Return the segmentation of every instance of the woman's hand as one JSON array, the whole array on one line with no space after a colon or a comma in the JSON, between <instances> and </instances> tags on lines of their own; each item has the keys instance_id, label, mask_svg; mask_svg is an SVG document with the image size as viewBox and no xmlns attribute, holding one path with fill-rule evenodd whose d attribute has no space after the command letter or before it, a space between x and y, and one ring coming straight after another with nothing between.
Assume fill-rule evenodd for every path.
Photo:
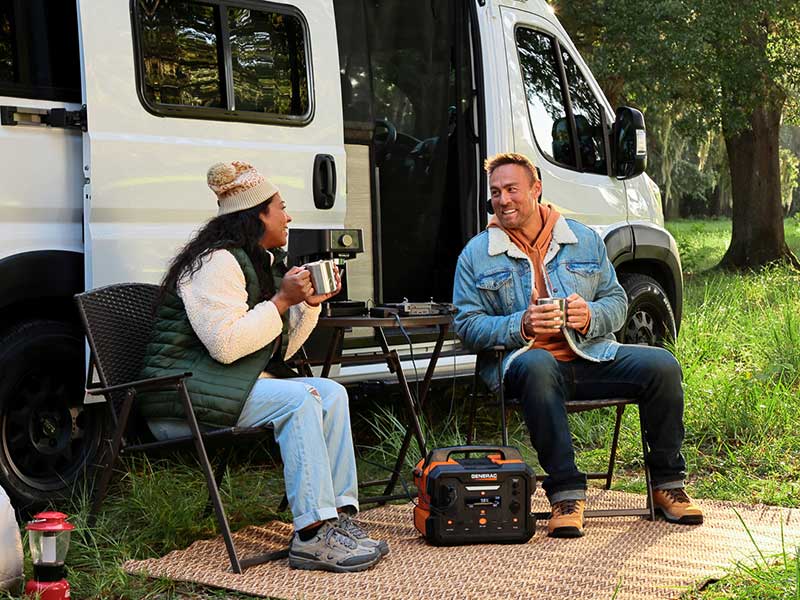
<instances>
[{"instance_id":1,"label":"woman's hand","mask_svg":"<svg viewBox=\"0 0 800 600\"><path fill-rule=\"evenodd\" d=\"M279 291L271 299L282 315L289 307L300 303L308 298L313 292L310 275L308 271L299 267L292 267L283 277Z\"/></svg>"},{"instance_id":2,"label":"woman's hand","mask_svg":"<svg viewBox=\"0 0 800 600\"><path fill-rule=\"evenodd\" d=\"M311 295L305 298L306 303L312 306L317 306L337 294L341 291L341 279L338 266L334 264L334 273L337 285L335 290L326 294L314 294L312 289Z\"/></svg>"}]
</instances>

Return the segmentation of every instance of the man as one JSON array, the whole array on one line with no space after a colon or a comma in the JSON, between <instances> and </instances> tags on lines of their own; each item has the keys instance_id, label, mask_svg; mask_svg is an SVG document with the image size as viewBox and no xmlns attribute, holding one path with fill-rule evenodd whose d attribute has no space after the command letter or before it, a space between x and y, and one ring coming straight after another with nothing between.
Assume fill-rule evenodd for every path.
<instances>
[{"instance_id":1,"label":"man","mask_svg":"<svg viewBox=\"0 0 800 600\"><path fill-rule=\"evenodd\" d=\"M603 242L593 230L575 221L566 219L551 207L538 204L542 184L532 163L523 154L497 154L486 161L494 214L486 230L471 239L459 257L454 283L455 328L466 345L476 351L500 344L509 349L502 361L506 393L520 400L531 440L547 476L543 484L553 511L547 529L552 537L576 537L583 536L586 476L577 469L564 401L623 396L637 397L645 425L656 508L670 521L683 524L702 524L703 514L684 491L685 462L680 450L684 435L681 369L671 353L661 348L618 344L612 334L623 325L628 301L609 260ZM498 388L496 358L481 356L480 375L495 392ZM537 298L563 297L567 300L566 320L555 304L537 305Z\"/></svg>"}]
</instances>

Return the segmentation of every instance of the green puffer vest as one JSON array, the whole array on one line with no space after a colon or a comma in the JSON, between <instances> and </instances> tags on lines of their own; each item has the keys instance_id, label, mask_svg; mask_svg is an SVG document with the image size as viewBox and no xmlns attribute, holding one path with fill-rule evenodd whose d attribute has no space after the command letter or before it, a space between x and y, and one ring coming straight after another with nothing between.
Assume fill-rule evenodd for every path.
<instances>
[{"instance_id":1,"label":"green puffer vest","mask_svg":"<svg viewBox=\"0 0 800 600\"><path fill-rule=\"evenodd\" d=\"M265 369L274 351L274 343L269 343L265 347L230 364L223 364L213 359L192 328L182 300L175 292L169 292L157 309L152 337L146 348L141 377L146 378L173 375L191 372L192 376L185 381L199 423L212 427L228 427L236 424L244 404L261 372ZM137 403L141 415L146 418L185 418L179 394L175 391L145 392L138 396ZM245 275L248 308L252 309L263 295L251 260L241 248L230 249ZM277 267L286 254L272 250L274 258L272 272L275 288L279 290L282 274ZM285 351L288 320L284 314L281 357Z\"/></svg>"}]
</instances>

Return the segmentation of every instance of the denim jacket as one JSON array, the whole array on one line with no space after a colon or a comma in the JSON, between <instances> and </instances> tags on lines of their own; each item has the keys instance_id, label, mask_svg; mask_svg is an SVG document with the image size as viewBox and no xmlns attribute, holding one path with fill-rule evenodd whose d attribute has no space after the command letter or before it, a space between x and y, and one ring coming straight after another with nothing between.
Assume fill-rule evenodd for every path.
<instances>
[{"instance_id":1,"label":"denim jacket","mask_svg":"<svg viewBox=\"0 0 800 600\"><path fill-rule=\"evenodd\" d=\"M530 301L535 284L531 261L510 239L502 229L492 226L470 240L459 257L455 276L453 300L456 307L455 330L468 349L478 352L478 367L481 376L493 392L498 389L497 362L493 353L480 353L480 351L500 344L507 348L502 365L504 374L513 360L531 346L521 335L521 321ZM596 362L613 360L619 347L613 333L622 327L627 312L627 297L608 258L605 245L596 232L582 224L562 216L554 226L552 240L544 259L548 290L538 290L538 296L566 297L575 292L587 301L591 315L589 331L584 336L572 329L562 327L569 345L579 357Z\"/></svg>"}]
</instances>

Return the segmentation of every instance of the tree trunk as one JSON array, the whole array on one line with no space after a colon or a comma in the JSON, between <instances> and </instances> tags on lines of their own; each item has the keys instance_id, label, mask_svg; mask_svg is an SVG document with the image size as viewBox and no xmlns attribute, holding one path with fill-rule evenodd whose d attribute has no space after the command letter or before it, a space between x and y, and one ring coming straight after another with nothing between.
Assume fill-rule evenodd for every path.
<instances>
[{"instance_id":1,"label":"tree trunk","mask_svg":"<svg viewBox=\"0 0 800 600\"><path fill-rule=\"evenodd\" d=\"M719 265L723 268L739 270L755 268L777 261L786 261L800 269L800 263L788 247L785 240L780 189L779 136L780 121L783 102L766 99L753 112L749 119L749 128L731 134L723 119L723 128L731 176L732 200L732 236L730 245Z\"/></svg>"}]
</instances>

